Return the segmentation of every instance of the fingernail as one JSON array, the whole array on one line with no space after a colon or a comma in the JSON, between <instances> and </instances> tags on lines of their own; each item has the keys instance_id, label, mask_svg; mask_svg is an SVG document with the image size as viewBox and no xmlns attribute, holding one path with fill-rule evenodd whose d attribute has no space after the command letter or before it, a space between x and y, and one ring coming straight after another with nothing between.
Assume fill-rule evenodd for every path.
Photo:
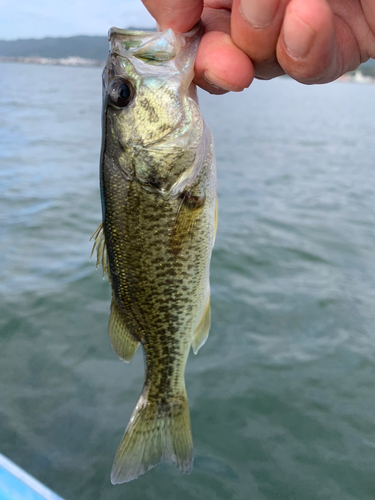
<instances>
[{"instance_id":1,"label":"fingernail","mask_svg":"<svg viewBox=\"0 0 375 500\"><path fill-rule=\"evenodd\" d=\"M220 92L226 92L231 91L238 92L243 90L243 88L241 88L235 87L217 77L208 71L205 71L203 75L204 80L209 84L215 89Z\"/></svg>"},{"instance_id":2,"label":"fingernail","mask_svg":"<svg viewBox=\"0 0 375 500\"><path fill-rule=\"evenodd\" d=\"M270 24L274 17L276 13L279 2L278 0L241 0L240 7L240 12L247 22L248 22L255 28L261 28L265 27Z\"/></svg>"},{"instance_id":3,"label":"fingernail","mask_svg":"<svg viewBox=\"0 0 375 500\"><path fill-rule=\"evenodd\" d=\"M302 19L295 14L291 13L290 15L285 17L283 25L283 33L285 46L292 57L301 58L306 56L313 44L315 33Z\"/></svg>"}]
</instances>

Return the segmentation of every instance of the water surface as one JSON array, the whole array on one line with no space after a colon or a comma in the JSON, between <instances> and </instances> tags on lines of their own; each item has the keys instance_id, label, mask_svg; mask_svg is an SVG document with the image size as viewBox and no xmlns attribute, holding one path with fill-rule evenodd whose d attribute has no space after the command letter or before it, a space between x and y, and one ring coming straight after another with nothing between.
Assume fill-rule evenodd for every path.
<instances>
[{"instance_id":1,"label":"water surface","mask_svg":"<svg viewBox=\"0 0 375 500\"><path fill-rule=\"evenodd\" d=\"M117 359L106 336L111 288L88 259L91 249L90 237L101 220L97 166L100 147L101 70L97 68L73 68L10 64L0 64L0 297L0 451L67 500L146 500L234 499L243 500L367 500L375 497L375 208L375 86L337 83L308 88L286 79L255 83L247 92L219 97L201 95L202 111L215 136L218 169L219 223L211 270L212 327L209 339L197 356L190 355L186 376L196 454L194 472L186 477L170 466L162 464L132 483L114 487L108 482L113 457L143 384L143 359L139 351L129 366Z\"/></svg>"}]
</instances>

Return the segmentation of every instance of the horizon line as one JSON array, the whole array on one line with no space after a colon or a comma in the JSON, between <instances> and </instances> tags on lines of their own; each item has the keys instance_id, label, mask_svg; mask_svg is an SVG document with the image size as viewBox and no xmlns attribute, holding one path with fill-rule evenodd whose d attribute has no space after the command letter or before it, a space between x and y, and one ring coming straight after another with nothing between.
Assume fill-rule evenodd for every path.
<instances>
[{"instance_id":1,"label":"horizon line","mask_svg":"<svg viewBox=\"0 0 375 500\"><path fill-rule=\"evenodd\" d=\"M42 40L48 38L71 38L83 36L88 37L107 37L107 34L110 28L109 28L105 34L93 34L81 33L69 35L46 35L39 37L35 36L35 37L28 36L30 37L5 38L0 38L0 42L12 42L21 40L25 41L26 40ZM145 26L141 27L135 26L130 26L122 29L129 30L152 31L157 31L156 25L154 26Z\"/></svg>"}]
</instances>

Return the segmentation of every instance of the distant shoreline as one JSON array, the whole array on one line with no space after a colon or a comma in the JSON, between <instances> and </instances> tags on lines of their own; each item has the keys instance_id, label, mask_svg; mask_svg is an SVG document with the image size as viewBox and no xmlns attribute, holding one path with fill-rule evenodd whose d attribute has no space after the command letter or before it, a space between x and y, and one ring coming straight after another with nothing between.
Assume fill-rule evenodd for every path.
<instances>
[{"instance_id":1,"label":"distant shoreline","mask_svg":"<svg viewBox=\"0 0 375 500\"><path fill-rule=\"evenodd\" d=\"M76 56L72 56L63 58L50 58L33 56L29 57L14 57L0 56L0 63L13 63L32 64L56 66L88 67L101 67L105 65L105 60L93 59L89 59ZM375 77L363 74L360 68L355 71L342 76L336 81L366 84L375 84Z\"/></svg>"},{"instance_id":2,"label":"distant shoreline","mask_svg":"<svg viewBox=\"0 0 375 500\"><path fill-rule=\"evenodd\" d=\"M375 77L363 74L361 70L357 69L356 71L348 73L342 76L337 81L348 82L366 84L374 84L375 82Z\"/></svg>"},{"instance_id":3,"label":"distant shoreline","mask_svg":"<svg viewBox=\"0 0 375 500\"><path fill-rule=\"evenodd\" d=\"M29 57L14 57L0 56L0 62L17 63L28 64L51 65L71 66L86 67L93 67L104 66L105 61L103 60L80 58L82 57L73 56L62 58L54 59L56 58L50 58L33 56Z\"/></svg>"}]
</instances>

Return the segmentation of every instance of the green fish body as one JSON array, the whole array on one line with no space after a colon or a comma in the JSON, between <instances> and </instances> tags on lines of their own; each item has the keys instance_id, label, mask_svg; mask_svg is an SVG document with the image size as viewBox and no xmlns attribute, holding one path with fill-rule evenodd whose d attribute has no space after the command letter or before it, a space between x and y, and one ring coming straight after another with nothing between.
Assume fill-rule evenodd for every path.
<instances>
[{"instance_id":1,"label":"green fish body","mask_svg":"<svg viewBox=\"0 0 375 500\"><path fill-rule=\"evenodd\" d=\"M200 35L200 26L181 36L170 30L161 33L125 31L114 28L109 31L110 51L103 75L103 140L101 158L101 189L103 221L94 235L98 256L108 274L112 287L112 297L109 333L112 346L119 357L129 362L140 343L143 347L146 367L145 384L116 455L111 476L112 484L131 481L163 460L175 464L184 474L192 470L193 451L188 404L184 379L185 367L191 344L195 354L207 338L210 325L210 305L209 266L217 220L216 175L212 135L201 116L192 82L194 62Z\"/></svg>"}]
</instances>

